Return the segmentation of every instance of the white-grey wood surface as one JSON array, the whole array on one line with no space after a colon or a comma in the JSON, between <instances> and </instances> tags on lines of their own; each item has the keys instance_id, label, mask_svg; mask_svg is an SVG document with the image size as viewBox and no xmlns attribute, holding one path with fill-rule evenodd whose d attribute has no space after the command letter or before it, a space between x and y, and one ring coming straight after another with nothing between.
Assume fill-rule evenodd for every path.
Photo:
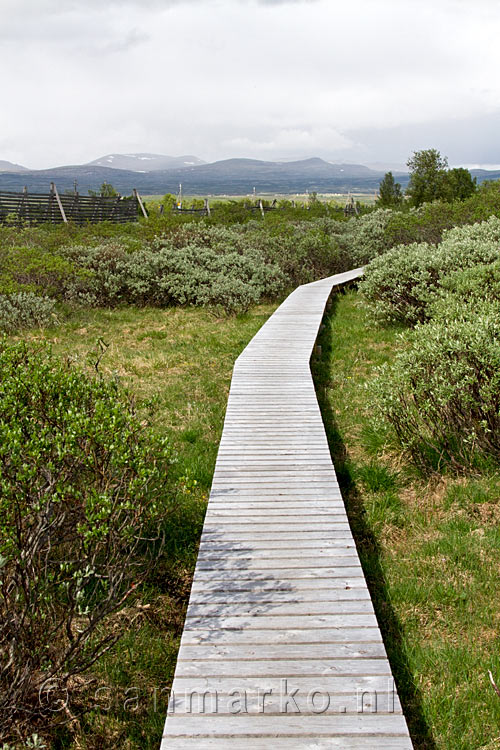
<instances>
[{"instance_id":1,"label":"white-grey wood surface","mask_svg":"<svg viewBox=\"0 0 500 750\"><path fill-rule=\"evenodd\" d=\"M308 364L331 289L360 276L361 268L297 288L257 333L235 364L224 425L161 748L165 750L411 750L412 746L338 486Z\"/></svg>"}]
</instances>

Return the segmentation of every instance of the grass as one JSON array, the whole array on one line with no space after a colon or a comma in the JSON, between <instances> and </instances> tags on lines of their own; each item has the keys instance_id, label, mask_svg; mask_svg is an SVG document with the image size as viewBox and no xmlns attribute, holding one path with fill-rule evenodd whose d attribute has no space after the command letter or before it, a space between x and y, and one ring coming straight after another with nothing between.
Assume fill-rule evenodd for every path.
<instances>
[{"instance_id":1,"label":"grass","mask_svg":"<svg viewBox=\"0 0 500 750\"><path fill-rule=\"evenodd\" d=\"M220 436L233 364L235 359L276 306L262 305L243 315L220 318L201 308L136 308L129 306L112 310L84 310L71 316L68 321L59 327L23 335L33 340L50 342L54 353L93 371L97 368L105 377L116 378L133 393L146 416L153 414L157 429L171 438L179 454L177 469L180 477L187 472L205 492L209 490Z\"/></svg>"},{"instance_id":2,"label":"grass","mask_svg":"<svg viewBox=\"0 0 500 750\"><path fill-rule=\"evenodd\" d=\"M175 520L177 531L175 544L135 601L115 615L106 627L121 629L125 634L115 647L72 687L72 710L75 718L56 730L52 749L96 750L106 747L120 747L126 750L157 750L167 710L168 692L173 676L202 524L222 427L234 360L274 309L275 305L261 305L242 315L229 318L219 318L200 308L155 309L126 307L113 310L81 310L56 328L25 333L22 338L50 342L53 352L95 373L96 369L106 377L119 379L135 396L139 413L152 420L158 431L169 436L179 456L175 469L192 501L183 504L183 515Z\"/></svg>"},{"instance_id":3,"label":"grass","mask_svg":"<svg viewBox=\"0 0 500 750\"><path fill-rule=\"evenodd\" d=\"M316 367L315 376L331 449L362 562L369 585L415 747L421 750L492 750L500 748L500 699L489 682L488 669L500 685L500 500L500 474L494 473L470 477L421 477L398 450L390 433L373 424L365 383L374 376L374 367L391 359L398 344L396 328L376 328L354 292L338 296L335 310L327 320L322 339L324 358Z\"/></svg>"},{"instance_id":4,"label":"grass","mask_svg":"<svg viewBox=\"0 0 500 750\"><path fill-rule=\"evenodd\" d=\"M343 205L350 195L364 204L371 205L375 202L377 193L374 191L370 192L334 193L318 193L317 198L322 201L337 201ZM260 198L267 200L295 200L306 204L309 198L309 193L271 193L259 192L255 197L256 201ZM245 199L254 198L253 193L230 195L215 195L207 194L211 205L219 203L223 203L232 200L239 201ZM145 200L158 203L162 201L164 195L153 194L140 196ZM194 200L199 200L203 195L183 195L183 203L187 206Z\"/></svg>"}]
</instances>

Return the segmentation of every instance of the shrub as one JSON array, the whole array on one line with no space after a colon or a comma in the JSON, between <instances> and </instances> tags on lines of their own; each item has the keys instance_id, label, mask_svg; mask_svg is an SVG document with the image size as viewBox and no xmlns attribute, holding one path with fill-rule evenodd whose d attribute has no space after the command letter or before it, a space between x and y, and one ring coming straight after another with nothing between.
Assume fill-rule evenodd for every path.
<instances>
[{"instance_id":1,"label":"shrub","mask_svg":"<svg viewBox=\"0 0 500 750\"><path fill-rule=\"evenodd\" d=\"M3 246L0 250L0 293L8 294L23 291L59 298L65 297L68 285L74 286L77 275L77 269L66 259L60 255L38 248L27 246L19 246L9 247Z\"/></svg>"},{"instance_id":2,"label":"shrub","mask_svg":"<svg viewBox=\"0 0 500 750\"><path fill-rule=\"evenodd\" d=\"M469 469L486 458L498 463L500 454L500 312L498 306L486 302L481 305L466 306L458 302L449 317L419 326L404 336L405 348L397 354L393 366L383 365L372 388L379 411L391 423L402 446L409 452L416 464L422 468L435 470L447 465L456 470Z\"/></svg>"},{"instance_id":3,"label":"shrub","mask_svg":"<svg viewBox=\"0 0 500 750\"><path fill-rule=\"evenodd\" d=\"M329 230L330 223L338 224L329 219L318 219L308 222L287 223L279 226L275 225L271 231L263 224L258 225L254 222L249 222L242 230L246 244L259 252L268 264L278 265L285 276L287 285L293 287L328 275L337 268L340 260L337 238Z\"/></svg>"},{"instance_id":4,"label":"shrub","mask_svg":"<svg viewBox=\"0 0 500 750\"><path fill-rule=\"evenodd\" d=\"M162 237L155 240L150 247L130 252L117 243L91 247L72 246L64 251L72 261L91 271L86 287L78 289L77 298L89 304L115 305L123 302L142 305L146 304L164 306L179 304L210 305L221 307L228 313L243 311L263 297L276 297L286 284L286 278L277 265L266 261L258 250L245 243L238 233L217 227L213 228L200 225L188 225L171 237Z\"/></svg>"},{"instance_id":5,"label":"shrub","mask_svg":"<svg viewBox=\"0 0 500 750\"><path fill-rule=\"evenodd\" d=\"M464 269L491 264L500 261L500 219L492 216L488 221L447 231L441 244L437 246L426 244L401 245L374 259L367 267L360 288L369 306L377 318L392 321L400 321L411 325L428 320L432 313L430 306L439 290L452 288L454 281L448 274Z\"/></svg>"},{"instance_id":6,"label":"shrub","mask_svg":"<svg viewBox=\"0 0 500 750\"><path fill-rule=\"evenodd\" d=\"M410 325L426 320L428 306L434 297L437 287L439 275L439 261L436 255L436 248L426 244L414 244L394 248L371 262L365 269L365 273L360 285L360 290L376 319L394 322L403 322Z\"/></svg>"},{"instance_id":7,"label":"shrub","mask_svg":"<svg viewBox=\"0 0 500 750\"><path fill-rule=\"evenodd\" d=\"M192 245L176 248L165 247L158 242L158 257L162 258L163 266L158 282L159 288L171 304L187 304L219 306L229 313L242 311L259 301L262 296L275 296L284 285L284 278L278 267L264 263L257 253L242 254L235 252L220 253L211 248Z\"/></svg>"},{"instance_id":8,"label":"shrub","mask_svg":"<svg viewBox=\"0 0 500 750\"><path fill-rule=\"evenodd\" d=\"M16 294L0 295L0 331L11 333L21 328L37 326L44 326L54 322L54 310L55 302L47 297L41 297L29 292L20 292Z\"/></svg>"},{"instance_id":9,"label":"shrub","mask_svg":"<svg viewBox=\"0 0 500 750\"><path fill-rule=\"evenodd\" d=\"M451 204L443 201L436 201L424 204L418 209L413 208L400 211L391 211L386 230L386 235L389 246L394 246L400 244L411 244L415 242L427 242L435 245L440 242L445 231L456 226L469 225L487 220L491 215L500 217L500 181L482 183L476 193L466 200L456 202Z\"/></svg>"},{"instance_id":10,"label":"shrub","mask_svg":"<svg viewBox=\"0 0 500 750\"><path fill-rule=\"evenodd\" d=\"M163 535L169 532L163 521L176 500L168 474L172 457L168 443L142 426L127 398L115 384L89 378L82 372L55 361L46 349L36 351L23 344L9 345L4 340L0 342L0 722L5 739L14 720L19 727L27 716L31 722L40 712L58 710L61 694L57 688L40 704L37 693L48 680L55 680L64 695L73 675L82 672L116 641L120 628L104 631L100 627L105 619L123 604L161 553Z\"/></svg>"},{"instance_id":11,"label":"shrub","mask_svg":"<svg viewBox=\"0 0 500 750\"><path fill-rule=\"evenodd\" d=\"M465 300L471 298L483 299L486 297L490 299L500 300L500 258L489 264L479 264L476 266L462 270L456 271L442 278L441 283L442 288L460 296Z\"/></svg>"},{"instance_id":12,"label":"shrub","mask_svg":"<svg viewBox=\"0 0 500 750\"><path fill-rule=\"evenodd\" d=\"M344 224L345 229L343 233L342 244L344 252L349 259L348 269L361 266L387 251L391 245L387 236L387 226L393 212L389 209L379 209L358 218L354 217Z\"/></svg>"},{"instance_id":13,"label":"shrub","mask_svg":"<svg viewBox=\"0 0 500 750\"><path fill-rule=\"evenodd\" d=\"M294 286L348 270L361 265L387 249L388 245L384 232L385 225L391 212L386 210L378 210L359 217L355 217L347 221L341 221L330 218L317 218L309 221L283 222L267 226L261 222L250 222L238 229L250 245L259 250L267 261L278 265L286 276L290 286Z\"/></svg>"}]
</instances>

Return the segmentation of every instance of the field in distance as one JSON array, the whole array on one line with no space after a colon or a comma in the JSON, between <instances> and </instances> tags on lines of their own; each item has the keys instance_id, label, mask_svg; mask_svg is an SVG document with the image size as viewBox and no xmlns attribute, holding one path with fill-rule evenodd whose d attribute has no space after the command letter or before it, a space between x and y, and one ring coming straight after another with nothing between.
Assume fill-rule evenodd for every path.
<instances>
[{"instance_id":1,"label":"field in distance","mask_svg":"<svg viewBox=\"0 0 500 750\"><path fill-rule=\"evenodd\" d=\"M267 201L271 201L275 199L279 201L284 200L306 203L311 195L307 193L294 194L259 193L254 196L253 194L241 195L206 195L212 205L213 204L230 201L238 201L246 199L255 200L262 199ZM348 193L317 193L317 199L326 202L335 202L344 205L349 195ZM373 205L378 195L374 192L368 193L362 193L352 192L351 194L355 200L368 205ZM161 201L164 195L143 195L142 198L148 201ZM199 200L201 196L189 195L183 195L183 203L188 204L195 200Z\"/></svg>"}]
</instances>

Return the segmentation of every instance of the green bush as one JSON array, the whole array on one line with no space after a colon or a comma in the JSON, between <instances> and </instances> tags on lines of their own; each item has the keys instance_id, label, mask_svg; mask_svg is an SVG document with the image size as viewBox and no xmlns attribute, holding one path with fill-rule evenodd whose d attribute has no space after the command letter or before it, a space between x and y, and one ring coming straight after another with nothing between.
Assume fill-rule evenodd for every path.
<instances>
[{"instance_id":1,"label":"green bush","mask_svg":"<svg viewBox=\"0 0 500 750\"><path fill-rule=\"evenodd\" d=\"M403 210L390 212L386 230L386 238L389 246L424 242L435 244L440 242L445 231L456 226L469 225L487 220L491 216L500 217L500 181L490 182L480 184L476 193L466 200L460 200L453 203L442 201L436 201L424 204L417 209L403 206Z\"/></svg>"},{"instance_id":2,"label":"green bush","mask_svg":"<svg viewBox=\"0 0 500 750\"><path fill-rule=\"evenodd\" d=\"M68 287L73 287L78 281L78 273L76 268L65 258L58 254L39 248L27 246L2 246L0 250L0 293L7 294L17 293L23 291L63 299L67 294Z\"/></svg>"},{"instance_id":3,"label":"green bush","mask_svg":"<svg viewBox=\"0 0 500 750\"><path fill-rule=\"evenodd\" d=\"M186 230L182 230L170 237L157 238L150 247L131 252L117 243L91 247L73 246L63 251L72 262L90 271L86 287L81 286L75 298L87 304L112 305L123 303L165 306L180 304L204 305L221 307L229 313L243 311L263 297L276 297L286 286L286 278L277 265L266 262L259 251L249 245L245 246L243 238L230 230L191 225Z\"/></svg>"},{"instance_id":4,"label":"green bush","mask_svg":"<svg viewBox=\"0 0 500 750\"><path fill-rule=\"evenodd\" d=\"M0 341L0 688L0 737L9 739L8 730L14 720L18 726L42 713L54 711L72 676L84 670L115 642L121 629L103 631L100 626L111 613L120 608L161 555L164 538L169 532L165 520L176 504L176 492L168 472L173 458L168 443L143 427L126 395L113 383L87 377L83 372L58 362L46 349L35 351L24 344L8 345L5 340ZM58 687L40 703L38 693L47 680L56 680Z\"/></svg>"},{"instance_id":5,"label":"green bush","mask_svg":"<svg viewBox=\"0 0 500 750\"><path fill-rule=\"evenodd\" d=\"M353 218L339 227L345 227L342 240L342 245L344 253L348 259L348 266L345 270L361 266L387 251L391 246L387 236L387 227L393 212L389 209L378 209L363 216Z\"/></svg>"},{"instance_id":6,"label":"green bush","mask_svg":"<svg viewBox=\"0 0 500 750\"><path fill-rule=\"evenodd\" d=\"M372 388L376 407L379 413L391 423L401 444L410 454L415 463L424 470L438 470L448 466L455 470L469 469L486 460L498 463L500 454L500 310L498 306L487 302L465 306L455 298L455 308L447 318L420 325L404 336L404 348L396 356L393 364L382 366Z\"/></svg>"},{"instance_id":7,"label":"green bush","mask_svg":"<svg viewBox=\"0 0 500 750\"><path fill-rule=\"evenodd\" d=\"M247 246L252 247L262 255L266 262L279 266L285 277L288 286L293 287L329 275L337 268L340 259L337 240L329 230L330 223L338 224L329 219L319 219L312 221L276 225L271 229L262 223L250 222L239 230Z\"/></svg>"},{"instance_id":8,"label":"green bush","mask_svg":"<svg viewBox=\"0 0 500 750\"><path fill-rule=\"evenodd\" d=\"M425 244L401 245L374 259L365 269L365 275L360 287L369 307L378 319L403 322L410 325L428 320L432 314L431 305L436 298L437 293L453 287L453 272L497 263L500 259L500 219L492 216L488 221L465 227L455 228L446 232L439 246ZM489 277L485 271L482 279L486 282ZM476 287L480 283L477 278Z\"/></svg>"},{"instance_id":9,"label":"green bush","mask_svg":"<svg viewBox=\"0 0 500 750\"><path fill-rule=\"evenodd\" d=\"M435 246L421 243L393 248L380 257L374 259L365 269L365 273L360 285L360 290L370 310L378 321L403 322L410 325L427 320L429 303L435 298L439 278L440 264Z\"/></svg>"},{"instance_id":10,"label":"green bush","mask_svg":"<svg viewBox=\"0 0 500 750\"><path fill-rule=\"evenodd\" d=\"M262 297L275 298L285 288L286 278L278 266L265 261L259 252L249 247L244 254L234 250L218 251L214 248L194 245L173 248L159 239L155 245L156 257L161 258L164 264L158 282L159 289L174 304L188 304L218 306L230 313L246 310L250 305L258 302Z\"/></svg>"},{"instance_id":11,"label":"green bush","mask_svg":"<svg viewBox=\"0 0 500 750\"><path fill-rule=\"evenodd\" d=\"M482 263L472 267L453 272L443 277L440 281L440 286L444 291L455 295L465 302L472 300L476 300L480 301L486 299L500 303L500 257L499 259L487 264Z\"/></svg>"},{"instance_id":12,"label":"green bush","mask_svg":"<svg viewBox=\"0 0 500 750\"><path fill-rule=\"evenodd\" d=\"M295 286L360 266L379 254L387 250L388 246L384 231L391 211L377 210L362 216L343 221L325 217L302 221L275 222L271 225L255 221L249 222L238 229L250 245L259 250L267 261L279 265L291 286Z\"/></svg>"},{"instance_id":13,"label":"green bush","mask_svg":"<svg viewBox=\"0 0 500 750\"><path fill-rule=\"evenodd\" d=\"M0 294L0 331L11 333L21 328L37 326L44 326L54 322L55 318L54 313L55 302L47 297L41 297L29 292L18 292L20 293L6 295Z\"/></svg>"}]
</instances>

